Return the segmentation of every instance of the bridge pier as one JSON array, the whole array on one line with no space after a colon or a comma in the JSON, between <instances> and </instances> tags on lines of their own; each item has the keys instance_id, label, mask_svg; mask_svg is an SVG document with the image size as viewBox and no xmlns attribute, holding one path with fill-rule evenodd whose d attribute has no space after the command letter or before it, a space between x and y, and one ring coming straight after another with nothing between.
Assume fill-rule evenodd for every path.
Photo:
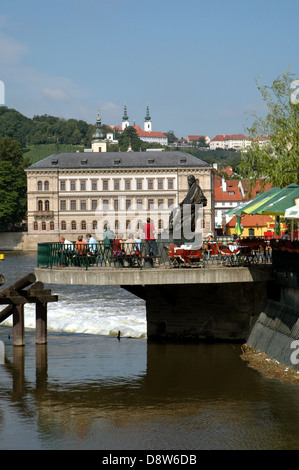
<instances>
[{"instance_id":1,"label":"bridge pier","mask_svg":"<svg viewBox=\"0 0 299 470\"><path fill-rule=\"evenodd\" d=\"M246 341L255 322L267 299L268 291L267 282L251 283L224 284L149 285L143 286L143 297L146 301L147 329L148 340L171 340L175 341L204 340ZM141 293L139 289L135 291L134 286L122 286L137 296Z\"/></svg>"}]
</instances>

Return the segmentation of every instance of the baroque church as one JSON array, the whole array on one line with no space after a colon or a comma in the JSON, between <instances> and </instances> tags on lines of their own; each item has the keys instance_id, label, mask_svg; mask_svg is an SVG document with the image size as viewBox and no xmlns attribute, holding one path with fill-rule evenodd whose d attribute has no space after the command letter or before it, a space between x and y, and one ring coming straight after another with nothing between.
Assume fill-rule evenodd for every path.
<instances>
[{"instance_id":1,"label":"baroque church","mask_svg":"<svg viewBox=\"0 0 299 470\"><path fill-rule=\"evenodd\" d=\"M135 125L135 121L133 124L139 138L143 141L149 143L154 143L159 144L162 146L168 146L168 138L164 133L155 131L152 130L152 122L149 110L149 106L147 106L146 113L144 120L143 129L138 125ZM92 147L93 151L106 151L106 148L104 144L104 137L100 131L101 125L101 121L100 116L98 111L98 116L96 126L96 131L94 135ZM115 129L119 132L123 132L128 126L133 125L130 122L126 105L125 104L124 111L121 126L115 126ZM107 134L107 140L113 141L113 132L109 133L111 134ZM100 145L97 143L100 142Z\"/></svg>"}]
</instances>

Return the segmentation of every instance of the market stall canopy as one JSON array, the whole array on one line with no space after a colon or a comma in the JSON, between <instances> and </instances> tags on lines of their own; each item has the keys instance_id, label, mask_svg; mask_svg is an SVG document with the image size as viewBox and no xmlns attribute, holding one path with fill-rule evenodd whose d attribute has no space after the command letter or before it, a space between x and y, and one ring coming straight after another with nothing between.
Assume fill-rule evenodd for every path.
<instances>
[{"instance_id":1,"label":"market stall canopy","mask_svg":"<svg viewBox=\"0 0 299 470\"><path fill-rule=\"evenodd\" d=\"M269 201L271 197L278 193L278 192L282 190L278 187L272 187L272 188L260 194L256 197L253 199L246 202L243 202L237 206L225 212L225 215L235 215L239 216L244 213L249 214L251 213L251 209L254 209L265 203Z\"/></svg>"},{"instance_id":2,"label":"market stall canopy","mask_svg":"<svg viewBox=\"0 0 299 470\"><path fill-rule=\"evenodd\" d=\"M299 185L295 184L292 184L282 189L277 193L272 196L269 200L253 210L251 213L253 214L266 215L280 216L284 217L286 209L290 208L296 204L296 201L299 197Z\"/></svg>"}]
</instances>

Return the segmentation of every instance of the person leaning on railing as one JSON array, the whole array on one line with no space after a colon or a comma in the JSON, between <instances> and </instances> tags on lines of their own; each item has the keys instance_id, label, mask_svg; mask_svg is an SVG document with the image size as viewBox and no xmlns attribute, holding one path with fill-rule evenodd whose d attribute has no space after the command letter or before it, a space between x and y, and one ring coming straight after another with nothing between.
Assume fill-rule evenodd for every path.
<instances>
[{"instance_id":1,"label":"person leaning on railing","mask_svg":"<svg viewBox=\"0 0 299 470\"><path fill-rule=\"evenodd\" d=\"M213 248L214 239L212 233L208 233L207 241L205 243L204 247L207 254L207 259L210 259L211 257L212 252Z\"/></svg>"},{"instance_id":2,"label":"person leaning on railing","mask_svg":"<svg viewBox=\"0 0 299 470\"><path fill-rule=\"evenodd\" d=\"M97 241L89 232L86 236L87 243L88 245L87 250L88 248L87 256L89 257L89 261L92 265L93 264L95 263L98 252L97 247Z\"/></svg>"},{"instance_id":3,"label":"person leaning on railing","mask_svg":"<svg viewBox=\"0 0 299 470\"><path fill-rule=\"evenodd\" d=\"M129 266L133 266L136 260L139 255L138 245L137 244L132 233L130 233L129 236L124 245L124 248L127 262L129 263Z\"/></svg>"},{"instance_id":4,"label":"person leaning on railing","mask_svg":"<svg viewBox=\"0 0 299 470\"><path fill-rule=\"evenodd\" d=\"M119 233L118 237L116 237L113 243L113 253L112 251L114 262L118 261L120 265L123 265L125 256L124 247L123 235Z\"/></svg>"},{"instance_id":5,"label":"person leaning on railing","mask_svg":"<svg viewBox=\"0 0 299 470\"><path fill-rule=\"evenodd\" d=\"M112 257L112 251L113 243L115 239L115 235L113 231L111 231L109 226L106 223L104 226L103 238L104 254L104 263L109 263Z\"/></svg>"},{"instance_id":6,"label":"person leaning on railing","mask_svg":"<svg viewBox=\"0 0 299 470\"><path fill-rule=\"evenodd\" d=\"M76 264L80 266L84 260L84 258L86 254L86 248L87 244L85 240L83 240L83 236L79 235L77 240L75 244L75 253L73 257Z\"/></svg>"},{"instance_id":7,"label":"person leaning on railing","mask_svg":"<svg viewBox=\"0 0 299 470\"><path fill-rule=\"evenodd\" d=\"M60 264L63 266L67 266L69 264L70 258L73 254L74 247L72 242L68 240L63 236L59 237L59 242L61 245L58 253L59 257Z\"/></svg>"}]
</instances>

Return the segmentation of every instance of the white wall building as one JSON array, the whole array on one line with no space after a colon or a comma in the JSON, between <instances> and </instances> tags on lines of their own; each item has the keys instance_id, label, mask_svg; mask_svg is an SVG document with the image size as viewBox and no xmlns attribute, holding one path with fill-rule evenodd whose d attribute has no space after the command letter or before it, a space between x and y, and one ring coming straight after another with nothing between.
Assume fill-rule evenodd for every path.
<instances>
[{"instance_id":1,"label":"white wall building","mask_svg":"<svg viewBox=\"0 0 299 470\"><path fill-rule=\"evenodd\" d=\"M52 155L34 164L27 168L28 226L27 249L35 249L37 243L58 241L60 234L72 241L77 240L78 235L85 235L89 232L95 234L97 239L102 240L103 225L108 222L116 232L123 233L141 231L148 215L153 219L158 233L167 227L171 209L183 200L188 190L187 176L192 173L198 181L208 202L203 211L202 230L203 236L214 229L214 170L209 164L184 152L175 151L173 152L110 152L64 153Z\"/></svg>"}]
</instances>

